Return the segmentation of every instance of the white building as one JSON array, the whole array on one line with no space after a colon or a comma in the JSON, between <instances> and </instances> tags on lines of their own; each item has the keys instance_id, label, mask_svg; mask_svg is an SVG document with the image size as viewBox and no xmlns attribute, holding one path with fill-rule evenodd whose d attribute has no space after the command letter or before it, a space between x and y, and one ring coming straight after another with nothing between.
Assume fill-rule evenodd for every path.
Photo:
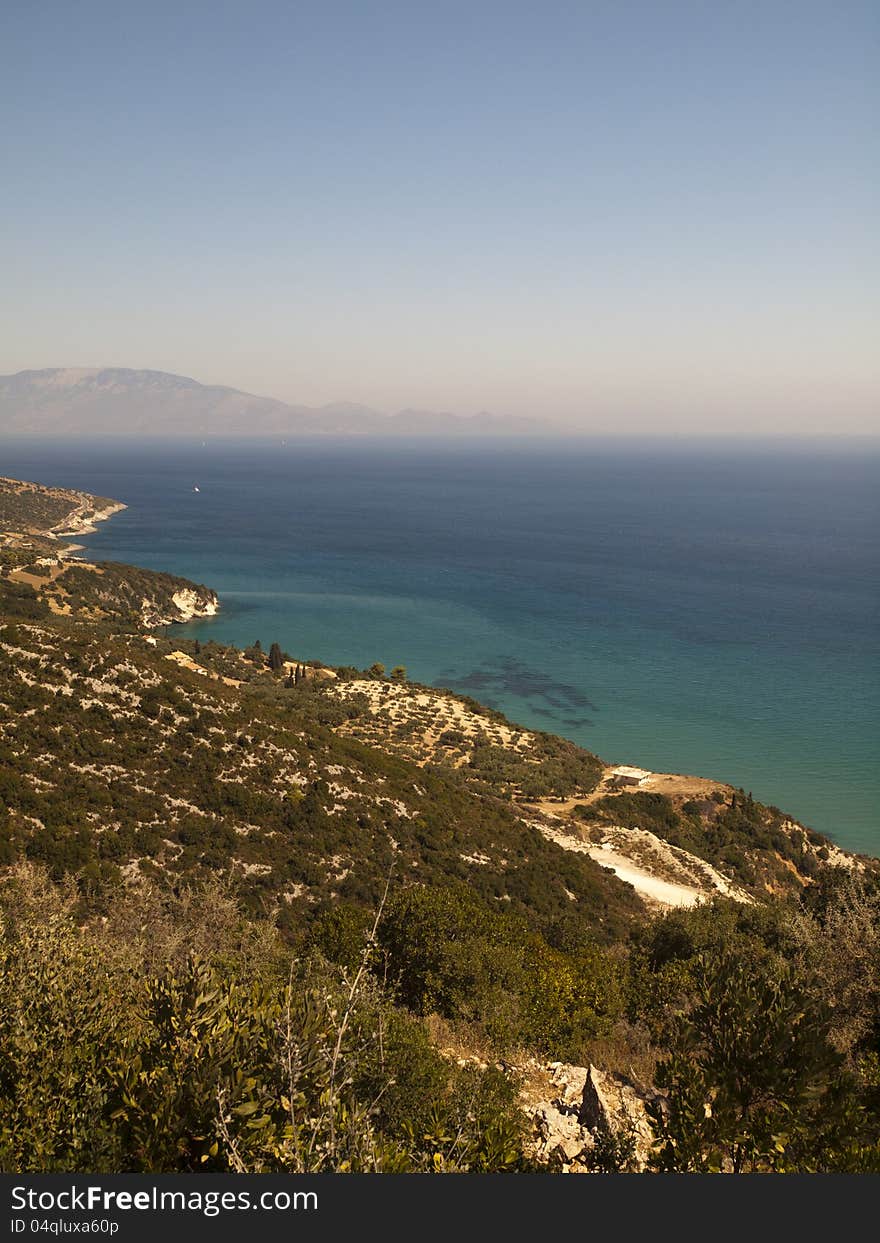
<instances>
[{"instance_id":1,"label":"white building","mask_svg":"<svg viewBox=\"0 0 880 1243\"><path fill-rule=\"evenodd\" d=\"M640 786L645 780L651 776L651 772L639 768L625 765L614 768L611 773L611 778L614 784L621 786Z\"/></svg>"}]
</instances>

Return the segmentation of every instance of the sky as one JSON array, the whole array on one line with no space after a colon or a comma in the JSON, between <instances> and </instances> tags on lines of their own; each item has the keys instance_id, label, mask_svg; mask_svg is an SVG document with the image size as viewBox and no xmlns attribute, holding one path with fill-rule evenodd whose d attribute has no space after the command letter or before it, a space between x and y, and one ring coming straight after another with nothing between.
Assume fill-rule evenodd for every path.
<instances>
[{"instance_id":1,"label":"sky","mask_svg":"<svg viewBox=\"0 0 880 1243\"><path fill-rule=\"evenodd\" d=\"M459 0L285 0L140 0L5 0L0 29L0 373L51 366L148 366L295 402L357 401L388 411L406 407L506 413L611 433L860 434L880 431L878 97L880 93L880 7L854 0L583 0L579 3Z\"/></svg>"}]
</instances>

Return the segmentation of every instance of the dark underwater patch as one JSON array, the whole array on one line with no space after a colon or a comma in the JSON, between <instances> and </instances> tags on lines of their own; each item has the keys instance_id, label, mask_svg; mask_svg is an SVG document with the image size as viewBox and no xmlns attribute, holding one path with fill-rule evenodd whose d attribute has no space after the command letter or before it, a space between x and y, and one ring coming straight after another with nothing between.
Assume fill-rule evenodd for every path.
<instances>
[{"instance_id":1,"label":"dark underwater patch","mask_svg":"<svg viewBox=\"0 0 880 1243\"><path fill-rule=\"evenodd\" d=\"M512 696L527 702L533 713L567 725L578 726L590 725L591 721L582 714L583 709L596 710L595 706L579 688L555 679L514 659L507 659L496 662L485 662L480 666L465 673L447 669L434 685L470 695L491 707L497 707L492 696Z\"/></svg>"}]
</instances>

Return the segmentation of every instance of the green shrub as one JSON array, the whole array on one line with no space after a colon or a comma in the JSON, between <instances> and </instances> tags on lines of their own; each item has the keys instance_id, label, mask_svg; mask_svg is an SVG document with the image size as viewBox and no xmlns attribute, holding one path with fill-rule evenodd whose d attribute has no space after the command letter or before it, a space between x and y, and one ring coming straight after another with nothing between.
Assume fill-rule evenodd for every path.
<instances>
[{"instance_id":1,"label":"green shrub","mask_svg":"<svg viewBox=\"0 0 880 1243\"><path fill-rule=\"evenodd\" d=\"M701 959L695 972L696 994L688 1010L675 1020L669 1055L658 1064L656 1081L666 1100L647 1107L659 1141L651 1164L664 1172L777 1172L880 1168L880 1152L875 1133L867 1131L854 1084L842 1069L842 1060L829 1043L830 1012L812 1003L791 968L741 960L732 954Z\"/></svg>"}]
</instances>

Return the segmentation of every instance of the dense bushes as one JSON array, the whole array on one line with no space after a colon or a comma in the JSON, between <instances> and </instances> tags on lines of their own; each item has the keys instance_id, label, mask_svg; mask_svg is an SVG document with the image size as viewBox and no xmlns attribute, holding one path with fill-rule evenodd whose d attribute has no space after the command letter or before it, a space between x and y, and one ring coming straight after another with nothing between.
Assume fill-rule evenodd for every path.
<instances>
[{"instance_id":1,"label":"dense bushes","mask_svg":"<svg viewBox=\"0 0 880 1243\"><path fill-rule=\"evenodd\" d=\"M662 1094L651 1108L657 1141L651 1165L663 1171L880 1170L878 1044L878 894L856 878L828 887L816 911L778 904L761 911L723 903L659 917L624 951L605 951L562 926L555 929L563 948L553 948L518 916L488 907L462 886L401 889L390 894L378 922L350 903L325 908L293 958L267 921L246 918L228 886L120 888L104 919L83 921L83 896L27 866L8 870L0 890L0 1168L11 1171L511 1170L527 1168L514 1079L491 1064L499 1054L543 1053L545 1059L590 1057L607 1068L633 1073L620 1033L649 1030L656 1067L650 1077ZM426 1015L441 1015L455 1040L476 1040L489 1055L485 1062L441 1056L429 1038ZM608 1135L594 1158L605 1169L617 1140ZM860 943L866 948L854 973L844 960Z\"/></svg>"},{"instance_id":2,"label":"dense bushes","mask_svg":"<svg viewBox=\"0 0 880 1243\"><path fill-rule=\"evenodd\" d=\"M869 1117L830 1040L831 1011L812 1000L790 966L746 962L729 952L714 958L700 958L695 971L695 994L686 1011L675 1018L669 1038L670 1052L657 1066L656 1082L666 1098L650 1108L659 1141L652 1164L657 1170L680 1172L776 1172L880 1169L880 1153L875 1120Z\"/></svg>"},{"instance_id":3,"label":"dense bushes","mask_svg":"<svg viewBox=\"0 0 880 1243\"><path fill-rule=\"evenodd\" d=\"M0 614L10 619L35 620L48 617L50 612L48 604L38 596L35 590L27 584L11 581L0 577ZM7 635L7 641L13 642L15 635Z\"/></svg>"},{"instance_id":4,"label":"dense bushes","mask_svg":"<svg viewBox=\"0 0 880 1243\"><path fill-rule=\"evenodd\" d=\"M178 905L158 934L174 936L175 925L188 923L197 943L206 943L205 919L222 947L222 958L187 954L159 970L142 953L131 927L144 912L136 895L128 918L119 914L99 932L81 928L73 917L75 899L48 886L35 871L18 869L4 884L0 914L0 1167L8 1171L259 1171L508 1169L523 1167L520 1118L514 1106L514 1085L498 1072L455 1067L436 1053L417 1019L395 1009L377 983L361 969L350 982L320 960L288 961L277 942L252 939L234 949L242 920L228 904L219 929L213 902Z\"/></svg>"},{"instance_id":5,"label":"dense bushes","mask_svg":"<svg viewBox=\"0 0 880 1243\"><path fill-rule=\"evenodd\" d=\"M111 1117L111 1094L106 1069L118 1059L131 1011L127 978L118 973L114 981L104 962L95 961L56 894L26 872L21 883L6 888L0 942L0 1166L3 1170L49 1172L76 1169L112 1170L120 1168L123 1156Z\"/></svg>"},{"instance_id":6,"label":"dense bushes","mask_svg":"<svg viewBox=\"0 0 880 1243\"><path fill-rule=\"evenodd\" d=\"M880 1021L880 901L875 884L843 872L814 893L807 889L803 909L788 901L746 906L723 900L701 907L667 913L636 934L627 965L627 1019L648 1031L659 1060L651 1076L663 1095L652 1112L658 1143L652 1165L665 1171L880 1170ZM811 911L818 898L820 916Z\"/></svg>"},{"instance_id":7,"label":"dense bushes","mask_svg":"<svg viewBox=\"0 0 880 1243\"><path fill-rule=\"evenodd\" d=\"M403 1004L421 1014L436 1012L446 1017L479 1024L493 1042L504 1049L523 1044L554 1056L576 1059L585 1042L605 1030L622 1009L620 978L611 957L596 946L583 946L573 954L554 949L519 917L485 907L465 887L422 888L412 886L393 897L378 929L383 970Z\"/></svg>"},{"instance_id":8,"label":"dense bushes","mask_svg":"<svg viewBox=\"0 0 880 1243\"><path fill-rule=\"evenodd\" d=\"M500 791L508 792L523 800L591 792L596 786L602 774L602 764L593 754L564 739L548 734L537 734L527 757L510 748L502 747L486 741L474 745L466 766L461 772L475 786L489 789L496 794Z\"/></svg>"},{"instance_id":9,"label":"dense bushes","mask_svg":"<svg viewBox=\"0 0 880 1243\"><path fill-rule=\"evenodd\" d=\"M628 828L643 828L665 837L680 826L681 820L670 799L665 795L643 791L605 796L586 806L578 807L577 814L582 818L597 818Z\"/></svg>"}]
</instances>

